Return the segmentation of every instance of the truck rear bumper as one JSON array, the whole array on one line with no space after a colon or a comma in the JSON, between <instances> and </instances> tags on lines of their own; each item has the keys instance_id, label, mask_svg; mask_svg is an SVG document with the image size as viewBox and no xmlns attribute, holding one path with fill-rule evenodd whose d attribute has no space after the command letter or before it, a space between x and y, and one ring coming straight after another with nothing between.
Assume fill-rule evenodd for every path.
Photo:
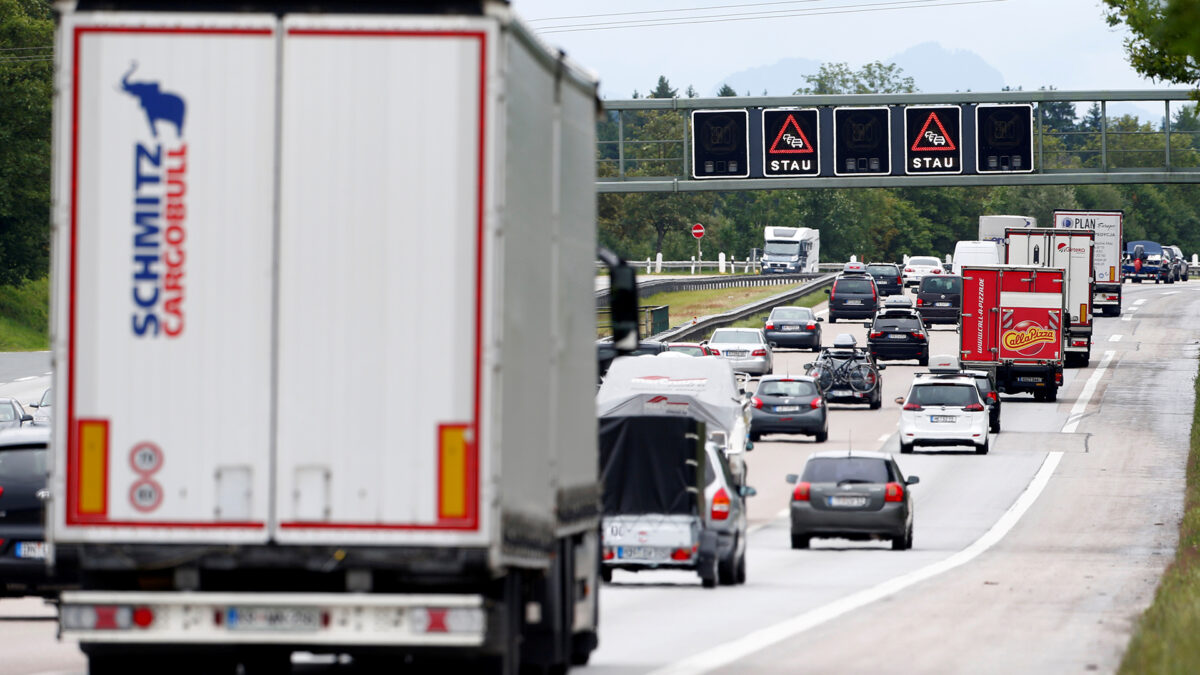
<instances>
[{"instance_id":1,"label":"truck rear bumper","mask_svg":"<svg viewBox=\"0 0 1200 675\"><path fill-rule=\"evenodd\" d=\"M483 595L320 593L243 593L67 591L62 594L60 617L62 636L84 643L165 644L259 644L313 646L337 645L360 646L483 647L488 629L488 612Z\"/></svg>"}]
</instances>

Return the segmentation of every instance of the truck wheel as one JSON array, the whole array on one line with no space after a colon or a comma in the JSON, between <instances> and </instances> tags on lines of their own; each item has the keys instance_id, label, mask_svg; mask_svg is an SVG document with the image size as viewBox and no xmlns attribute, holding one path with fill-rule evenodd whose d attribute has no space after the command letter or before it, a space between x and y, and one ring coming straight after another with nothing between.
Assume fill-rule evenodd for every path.
<instances>
[{"instance_id":1,"label":"truck wheel","mask_svg":"<svg viewBox=\"0 0 1200 675\"><path fill-rule=\"evenodd\" d=\"M791 537L791 549L808 549L810 545L810 537L802 535L792 534Z\"/></svg>"},{"instance_id":2,"label":"truck wheel","mask_svg":"<svg viewBox=\"0 0 1200 675\"><path fill-rule=\"evenodd\" d=\"M281 651L275 650L249 654L242 657L243 675L287 675L292 672L291 655L290 651Z\"/></svg>"},{"instance_id":3,"label":"truck wheel","mask_svg":"<svg viewBox=\"0 0 1200 675\"><path fill-rule=\"evenodd\" d=\"M571 665L578 666L584 666L589 662L591 653L595 650L598 645L598 637L594 631L584 631L573 636L571 650L570 659Z\"/></svg>"},{"instance_id":4,"label":"truck wheel","mask_svg":"<svg viewBox=\"0 0 1200 675\"><path fill-rule=\"evenodd\" d=\"M1086 353L1081 356L1080 363L1080 367L1088 367L1090 363L1090 353Z\"/></svg>"},{"instance_id":5,"label":"truck wheel","mask_svg":"<svg viewBox=\"0 0 1200 675\"><path fill-rule=\"evenodd\" d=\"M1042 390L1035 390L1033 393L1035 401L1042 402L1046 400L1046 396Z\"/></svg>"},{"instance_id":6,"label":"truck wheel","mask_svg":"<svg viewBox=\"0 0 1200 675\"><path fill-rule=\"evenodd\" d=\"M1058 393L1057 387L1049 389L1046 393L1046 400L1050 402L1056 402Z\"/></svg>"}]
</instances>

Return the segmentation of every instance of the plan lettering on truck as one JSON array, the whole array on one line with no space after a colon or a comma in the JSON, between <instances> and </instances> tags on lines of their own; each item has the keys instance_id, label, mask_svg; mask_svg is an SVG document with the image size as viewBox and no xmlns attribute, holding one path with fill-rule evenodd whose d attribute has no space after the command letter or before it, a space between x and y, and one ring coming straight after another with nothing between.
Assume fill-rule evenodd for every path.
<instances>
[{"instance_id":1,"label":"plan lettering on truck","mask_svg":"<svg viewBox=\"0 0 1200 675\"><path fill-rule=\"evenodd\" d=\"M427 15L428 4L394 3L394 13L357 13L347 2L264 0L212 4L119 0L111 3L62 3L56 38L52 270L55 415L53 425L47 515L47 555L80 560L82 587L61 593L59 634L81 646L91 672L156 673L173 663L209 673L238 665L286 671L293 651L346 653L368 666L393 666L416 652L486 661L501 672L559 671L587 660L599 641L601 495L595 402L595 260L609 268L613 350L624 355L638 346L636 284L632 268L596 244L594 165L597 83L594 76L544 45L502 3L479 3ZM413 250L454 251L461 266L447 275L441 256L411 257ZM330 413L329 401L356 402L354 419ZM548 401L530 399L533 390L555 392ZM437 105L413 105L413 90Z\"/></svg>"}]
</instances>

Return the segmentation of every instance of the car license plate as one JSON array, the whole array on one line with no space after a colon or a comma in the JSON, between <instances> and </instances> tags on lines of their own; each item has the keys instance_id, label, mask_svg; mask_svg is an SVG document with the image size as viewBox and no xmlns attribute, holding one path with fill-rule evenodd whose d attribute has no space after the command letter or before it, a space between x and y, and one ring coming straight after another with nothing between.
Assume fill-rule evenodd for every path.
<instances>
[{"instance_id":1,"label":"car license plate","mask_svg":"<svg viewBox=\"0 0 1200 675\"><path fill-rule=\"evenodd\" d=\"M1016 380L1020 382L1031 383L1040 383L1043 379L1039 377L1019 376Z\"/></svg>"},{"instance_id":2,"label":"car license plate","mask_svg":"<svg viewBox=\"0 0 1200 675\"><path fill-rule=\"evenodd\" d=\"M862 301L860 300L855 299L845 300L845 305L862 305Z\"/></svg>"},{"instance_id":3,"label":"car license plate","mask_svg":"<svg viewBox=\"0 0 1200 675\"><path fill-rule=\"evenodd\" d=\"M889 334L888 337L890 339L898 339L902 340L907 338L907 336L903 334Z\"/></svg>"},{"instance_id":4,"label":"car license plate","mask_svg":"<svg viewBox=\"0 0 1200 675\"><path fill-rule=\"evenodd\" d=\"M838 507L860 507L865 506L867 502L867 498L862 496L833 496L829 497L829 506Z\"/></svg>"},{"instance_id":5,"label":"car license plate","mask_svg":"<svg viewBox=\"0 0 1200 675\"><path fill-rule=\"evenodd\" d=\"M797 331L799 330L799 326L789 325L785 325L781 327L783 331Z\"/></svg>"},{"instance_id":6,"label":"car license plate","mask_svg":"<svg viewBox=\"0 0 1200 675\"><path fill-rule=\"evenodd\" d=\"M947 307L951 306L951 302L935 302L934 305L936 307Z\"/></svg>"},{"instance_id":7,"label":"car license plate","mask_svg":"<svg viewBox=\"0 0 1200 675\"><path fill-rule=\"evenodd\" d=\"M775 409L776 412L784 413L789 412L795 412L800 410L800 406L776 406Z\"/></svg>"},{"instance_id":8,"label":"car license plate","mask_svg":"<svg viewBox=\"0 0 1200 675\"><path fill-rule=\"evenodd\" d=\"M297 607L230 607L226 613L226 624L230 630L306 631L314 631L320 628L321 622L320 612L317 608Z\"/></svg>"},{"instance_id":9,"label":"car license plate","mask_svg":"<svg viewBox=\"0 0 1200 675\"><path fill-rule=\"evenodd\" d=\"M834 390L830 392L830 395L835 396L848 396L852 395L852 391L842 389L840 390Z\"/></svg>"},{"instance_id":10,"label":"car license plate","mask_svg":"<svg viewBox=\"0 0 1200 675\"><path fill-rule=\"evenodd\" d=\"M44 559L46 556L45 542L17 542L15 545L15 554L17 558L36 559Z\"/></svg>"},{"instance_id":11,"label":"car license plate","mask_svg":"<svg viewBox=\"0 0 1200 675\"><path fill-rule=\"evenodd\" d=\"M957 418L956 416L942 416L934 415L930 417L931 423L952 423L956 422Z\"/></svg>"},{"instance_id":12,"label":"car license plate","mask_svg":"<svg viewBox=\"0 0 1200 675\"><path fill-rule=\"evenodd\" d=\"M744 350L730 350L725 352L725 354L731 357L744 357L748 355L748 352Z\"/></svg>"},{"instance_id":13,"label":"car license plate","mask_svg":"<svg viewBox=\"0 0 1200 675\"><path fill-rule=\"evenodd\" d=\"M667 549L656 547L639 546L635 547L618 547L617 553L617 557L623 559L656 560L665 560L667 557Z\"/></svg>"}]
</instances>

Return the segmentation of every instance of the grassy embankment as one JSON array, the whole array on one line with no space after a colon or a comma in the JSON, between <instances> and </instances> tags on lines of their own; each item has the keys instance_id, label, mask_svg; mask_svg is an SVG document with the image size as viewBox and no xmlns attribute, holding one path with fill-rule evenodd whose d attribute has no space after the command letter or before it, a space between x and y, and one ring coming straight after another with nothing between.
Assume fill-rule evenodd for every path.
<instances>
[{"instance_id":1,"label":"grassy embankment","mask_svg":"<svg viewBox=\"0 0 1200 675\"><path fill-rule=\"evenodd\" d=\"M0 352L19 351L36 351L49 349L48 331L49 297L49 282L47 278L23 282L20 286L0 286Z\"/></svg>"},{"instance_id":2,"label":"grassy embankment","mask_svg":"<svg viewBox=\"0 0 1200 675\"><path fill-rule=\"evenodd\" d=\"M1191 431L1186 477L1184 515L1180 528L1176 557L1161 579L1153 603L1140 618L1119 670L1123 674L1148 673L1200 673L1200 427L1195 420L1200 417L1200 379L1196 379L1196 403Z\"/></svg>"},{"instance_id":3,"label":"grassy embankment","mask_svg":"<svg viewBox=\"0 0 1200 675\"><path fill-rule=\"evenodd\" d=\"M670 326L675 327L687 321L708 315L722 313L784 292L796 286L776 285L774 286L762 286L661 293L640 299L640 304L643 308L664 305L669 307ZM811 307L827 298L822 291L807 296L793 303ZM737 325L741 326L761 327L765 314L761 317L753 317Z\"/></svg>"}]
</instances>

